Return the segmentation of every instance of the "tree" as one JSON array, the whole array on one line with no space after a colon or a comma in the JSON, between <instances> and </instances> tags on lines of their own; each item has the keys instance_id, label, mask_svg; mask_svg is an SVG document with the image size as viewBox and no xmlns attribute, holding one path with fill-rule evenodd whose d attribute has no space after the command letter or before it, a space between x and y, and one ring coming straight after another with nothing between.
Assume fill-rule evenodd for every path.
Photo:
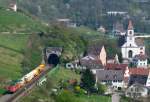
<instances>
[{"instance_id":1,"label":"tree","mask_svg":"<svg viewBox=\"0 0 150 102\"><path fill-rule=\"evenodd\" d=\"M104 93L106 90L107 89L105 85L98 83L97 82L98 93L100 94L104 94Z\"/></svg>"},{"instance_id":2,"label":"tree","mask_svg":"<svg viewBox=\"0 0 150 102\"><path fill-rule=\"evenodd\" d=\"M83 73L81 77L81 84L84 89L88 91L88 92L94 88L96 80L95 81L95 76L93 74L90 70L91 69L86 69Z\"/></svg>"}]
</instances>

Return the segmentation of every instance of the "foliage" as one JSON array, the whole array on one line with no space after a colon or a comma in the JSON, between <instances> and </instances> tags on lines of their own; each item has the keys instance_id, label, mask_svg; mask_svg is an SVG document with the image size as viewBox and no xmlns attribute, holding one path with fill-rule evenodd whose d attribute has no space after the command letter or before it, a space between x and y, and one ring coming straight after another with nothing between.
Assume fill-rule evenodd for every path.
<instances>
[{"instance_id":1,"label":"foliage","mask_svg":"<svg viewBox=\"0 0 150 102\"><path fill-rule=\"evenodd\" d=\"M61 0L46 0L42 1L40 0L36 0L36 2L33 0L20 0L18 3L20 7L35 15L44 20L52 22L56 20L56 18L70 18L78 25L83 25L88 26L94 28L98 27L98 26L102 25L108 30L112 29L113 24L117 21L120 21L126 24L128 19L128 15L135 21L135 30L139 32L150 32L149 28L148 30L149 24L148 22L150 14L149 11L150 10L149 3L145 3L139 2L135 0L120 0L120 2L116 1L117 0L112 0L108 2L107 0ZM113 16L113 15L108 16L107 13L109 11L120 11L129 12L127 13L129 14L124 16L120 15ZM0 0L3 1L4 3L4 0ZM63 15L62 13L63 11Z\"/></svg>"},{"instance_id":2,"label":"foliage","mask_svg":"<svg viewBox=\"0 0 150 102\"><path fill-rule=\"evenodd\" d=\"M98 83L97 82L98 93L100 94L104 94L107 88L105 85Z\"/></svg>"},{"instance_id":3,"label":"foliage","mask_svg":"<svg viewBox=\"0 0 150 102\"><path fill-rule=\"evenodd\" d=\"M58 94L55 98L55 101L58 102L80 102L74 95L73 93L67 90L64 90Z\"/></svg>"},{"instance_id":4,"label":"foliage","mask_svg":"<svg viewBox=\"0 0 150 102\"><path fill-rule=\"evenodd\" d=\"M98 40L91 41L89 45L87 46L89 46L89 50L94 51L96 49L97 49L96 53L97 51L99 54L100 50L100 47L104 46L106 50L107 56L107 58L114 58L117 53L119 57L120 62L121 60L121 51L117 43L117 39L113 38L110 38L105 36L101 36Z\"/></svg>"},{"instance_id":5,"label":"foliage","mask_svg":"<svg viewBox=\"0 0 150 102\"><path fill-rule=\"evenodd\" d=\"M88 69L86 69L82 74L81 79L81 83L82 87L88 91L89 93L90 91L90 90L94 88L96 80L95 77L92 72Z\"/></svg>"},{"instance_id":6,"label":"foliage","mask_svg":"<svg viewBox=\"0 0 150 102\"><path fill-rule=\"evenodd\" d=\"M138 101L124 96L122 96L120 100L120 102L138 102Z\"/></svg>"},{"instance_id":7,"label":"foliage","mask_svg":"<svg viewBox=\"0 0 150 102\"><path fill-rule=\"evenodd\" d=\"M54 98L58 101L55 102L101 102L99 101L104 102L111 102L111 98L106 96L94 95L86 96L88 95L79 95L79 96L69 91L66 90L62 90L64 91L60 92L60 94Z\"/></svg>"}]
</instances>

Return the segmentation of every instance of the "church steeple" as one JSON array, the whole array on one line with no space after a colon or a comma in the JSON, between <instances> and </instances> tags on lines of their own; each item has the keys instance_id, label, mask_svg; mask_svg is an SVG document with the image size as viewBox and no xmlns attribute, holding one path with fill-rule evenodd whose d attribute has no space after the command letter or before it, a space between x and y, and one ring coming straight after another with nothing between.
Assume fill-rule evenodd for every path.
<instances>
[{"instance_id":1,"label":"church steeple","mask_svg":"<svg viewBox=\"0 0 150 102\"><path fill-rule=\"evenodd\" d=\"M134 36L134 28L131 20L129 20L128 28L127 32L127 36Z\"/></svg>"},{"instance_id":2,"label":"church steeple","mask_svg":"<svg viewBox=\"0 0 150 102\"><path fill-rule=\"evenodd\" d=\"M129 20L128 29L129 30L133 30L133 25L131 20Z\"/></svg>"}]
</instances>

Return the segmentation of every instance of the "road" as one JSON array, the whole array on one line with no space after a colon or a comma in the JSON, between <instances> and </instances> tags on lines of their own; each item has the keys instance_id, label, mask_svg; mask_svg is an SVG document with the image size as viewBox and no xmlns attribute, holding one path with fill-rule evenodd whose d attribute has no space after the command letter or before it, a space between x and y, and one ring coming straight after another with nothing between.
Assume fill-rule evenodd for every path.
<instances>
[{"instance_id":1,"label":"road","mask_svg":"<svg viewBox=\"0 0 150 102\"><path fill-rule=\"evenodd\" d=\"M120 102L120 97L119 93L115 92L117 93L113 93L112 96L112 102Z\"/></svg>"},{"instance_id":2,"label":"road","mask_svg":"<svg viewBox=\"0 0 150 102\"><path fill-rule=\"evenodd\" d=\"M28 94L29 94L29 93L33 88L34 87L37 85L39 79L46 75L53 67L52 66L50 67L51 66L46 66L45 71L42 72L38 77L34 78L31 82L27 84L19 90L13 94L11 94L5 95L0 98L0 102L20 102L18 100L22 97Z\"/></svg>"}]
</instances>

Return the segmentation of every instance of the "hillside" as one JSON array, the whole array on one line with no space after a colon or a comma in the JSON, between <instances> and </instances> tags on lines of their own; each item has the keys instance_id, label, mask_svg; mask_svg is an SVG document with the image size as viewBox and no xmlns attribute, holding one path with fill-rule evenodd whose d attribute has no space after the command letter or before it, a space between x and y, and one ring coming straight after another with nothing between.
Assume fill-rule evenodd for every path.
<instances>
[{"instance_id":1,"label":"hillside","mask_svg":"<svg viewBox=\"0 0 150 102\"><path fill-rule=\"evenodd\" d=\"M148 0L109 0L109 3L108 0L46 0L42 1L40 0L36 0L36 2L33 0L20 0L18 3L19 7L26 10L31 13L40 18L46 21L50 22L54 21L59 18L69 18L78 25L82 25L87 26L92 28L96 28L100 26L101 25L102 25L107 29L112 31L113 25L117 21L123 22L126 29L127 20L130 19L128 18L132 19L135 25L135 29L137 32L144 33L150 33L150 31L148 27L150 26L150 5L150 1ZM129 13L125 15L109 16L107 14L108 11L117 11L126 12Z\"/></svg>"},{"instance_id":2,"label":"hillside","mask_svg":"<svg viewBox=\"0 0 150 102\"><path fill-rule=\"evenodd\" d=\"M14 12L10 10L4 9L6 8L1 8L0 11L0 32L5 32L7 33L12 32L10 33L15 32L26 32L43 31L41 30L45 29L45 25L42 25L40 21L34 19L28 16L23 13L19 12Z\"/></svg>"},{"instance_id":3,"label":"hillside","mask_svg":"<svg viewBox=\"0 0 150 102\"><path fill-rule=\"evenodd\" d=\"M27 44L29 37L30 33L37 32L39 32L40 29L42 29L41 31L48 28L46 26L41 24L40 21L34 20L30 17L27 16L22 13L19 13L11 11L7 11L6 9L2 8L0 10L0 79L1 83L0 84L0 88L6 85L7 82L11 80L15 80L22 76L22 64L21 66L22 61L24 58L24 54L23 54Z\"/></svg>"}]
</instances>

